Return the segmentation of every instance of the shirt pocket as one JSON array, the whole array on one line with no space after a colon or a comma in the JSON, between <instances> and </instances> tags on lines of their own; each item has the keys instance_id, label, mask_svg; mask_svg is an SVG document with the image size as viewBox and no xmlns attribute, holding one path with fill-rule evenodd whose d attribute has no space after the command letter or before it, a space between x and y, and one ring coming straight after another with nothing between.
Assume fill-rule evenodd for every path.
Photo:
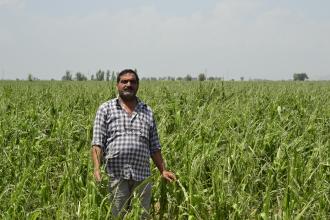
<instances>
[{"instance_id":1,"label":"shirt pocket","mask_svg":"<svg viewBox=\"0 0 330 220\"><path fill-rule=\"evenodd\" d=\"M120 135L124 132L124 122L122 118L123 117L116 116L112 116L111 118L110 116L107 122L108 126L108 130L107 131L109 135L110 140L112 140L116 137Z\"/></svg>"},{"instance_id":2,"label":"shirt pocket","mask_svg":"<svg viewBox=\"0 0 330 220\"><path fill-rule=\"evenodd\" d=\"M135 130L139 137L140 141L141 141L147 144L149 143L150 133L150 122L146 120L143 116L139 116L135 127Z\"/></svg>"}]
</instances>

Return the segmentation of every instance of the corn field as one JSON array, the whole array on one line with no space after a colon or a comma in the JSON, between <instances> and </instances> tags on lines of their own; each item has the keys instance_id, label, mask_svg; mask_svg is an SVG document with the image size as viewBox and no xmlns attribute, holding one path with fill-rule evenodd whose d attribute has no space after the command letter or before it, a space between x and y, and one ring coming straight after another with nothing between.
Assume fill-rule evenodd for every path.
<instances>
[{"instance_id":1,"label":"corn field","mask_svg":"<svg viewBox=\"0 0 330 220\"><path fill-rule=\"evenodd\" d=\"M152 167L153 192L151 213L152 219L330 219L330 82L268 82L190 81L141 81L138 96L152 108L155 114L162 146L162 151L168 168L177 175L178 181L171 184L164 182L160 177L156 167ZM117 96L113 83L92 81L82 82L36 81L32 82L14 81L0 81L0 162L0 219L109 219L111 202L108 198L108 179L104 171L102 183L95 183L92 175L93 169L90 153L93 123L96 111L99 105L109 99ZM135 199L133 199L132 211L125 217L129 219L137 219L141 211Z\"/></svg>"}]
</instances>

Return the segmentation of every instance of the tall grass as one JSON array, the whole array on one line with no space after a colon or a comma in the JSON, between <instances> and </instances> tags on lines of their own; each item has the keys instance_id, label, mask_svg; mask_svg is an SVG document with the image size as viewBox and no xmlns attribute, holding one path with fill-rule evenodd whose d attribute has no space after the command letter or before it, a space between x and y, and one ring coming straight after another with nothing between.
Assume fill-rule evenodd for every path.
<instances>
[{"instance_id":1,"label":"tall grass","mask_svg":"<svg viewBox=\"0 0 330 220\"><path fill-rule=\"evenodd\" d=\"M156 219L330 219L330 84L326 82L187 82L143 81L140 86L139 97L152 107L155 113L167 166L177 174L179 180L173 184L166 184L161 180L154 166L152 179L154 183L151 216ZM0 144L1 148L0 181L0 219L107 219L110 214L106 173L101 184L95 184L92 175L92 164L90 158L90 144L92 133L92 125L97 107L103 102L114 97L116 93L112 84L104 82L0 82ZM141 210L134 204L129 218L137 217Z\"/></svg>"}]
</instances>

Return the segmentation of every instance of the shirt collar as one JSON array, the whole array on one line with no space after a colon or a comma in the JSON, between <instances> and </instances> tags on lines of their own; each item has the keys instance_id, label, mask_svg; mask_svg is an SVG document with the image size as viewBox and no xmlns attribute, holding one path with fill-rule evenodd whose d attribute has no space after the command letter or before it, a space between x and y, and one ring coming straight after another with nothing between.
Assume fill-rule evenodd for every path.
<instances>
[{"instance_id":1,"label":"shirt collar","mask_svg":"<svg viewBox=\"0 0 330 220\"><path fill-rule=\"evenodd\" d=\"M137 97L137 105L135 109L137 110L141 108L145 105L140 99L141 98ZM117 97L115 99L115 105L118 110L121 110L122 108L120 104L119 96L117 94Z\"/></svg>"}]
</instances>

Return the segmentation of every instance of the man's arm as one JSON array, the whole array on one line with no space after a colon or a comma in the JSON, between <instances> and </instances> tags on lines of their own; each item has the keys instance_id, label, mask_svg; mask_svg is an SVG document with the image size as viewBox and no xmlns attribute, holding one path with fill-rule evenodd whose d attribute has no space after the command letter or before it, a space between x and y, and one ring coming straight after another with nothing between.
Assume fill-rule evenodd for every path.
<instances>
[{"instance_id":1,"label":"man's arm","mask_svg":"<svg viewBox=\"0 0 330 220\"><path fill-rule=\"evenodd\" d=\"M159 149L158 151L154 152L151 156L153 161L160 172L163 178L170 182L175 181L176 179L175 175L171 172L166 170L165 167L161 152Z\"/></svg>"},{"instance_id":2,"label":"man's arm","mask_svg":"<svg viewBox=\"0 0 330 220\"><path fill-rule=\"evenodd\" d=\"M101 175L100 168L102 152L101 146L97 145L93 145L92 149L91 150L92 158L94 166L94 176L96 181L99 182L101 181Z\"/></svg>"},{"instance_id":3,"label":"man's arm","mask_svg":"<svg viewBox=\"0 0 330 220\"><path fill-rule=\"evenodd\" d=\"M92 145L91 154L94 166L94 172L93 172L95 179L97 182L101 181L101 175L100 168L102 156L102 152L104 149L106 141L106 118L107 112L106 107L106 103L100 106L96 113L95 119L94 121L93 132Z\"/></svg>"}]
</instances>

